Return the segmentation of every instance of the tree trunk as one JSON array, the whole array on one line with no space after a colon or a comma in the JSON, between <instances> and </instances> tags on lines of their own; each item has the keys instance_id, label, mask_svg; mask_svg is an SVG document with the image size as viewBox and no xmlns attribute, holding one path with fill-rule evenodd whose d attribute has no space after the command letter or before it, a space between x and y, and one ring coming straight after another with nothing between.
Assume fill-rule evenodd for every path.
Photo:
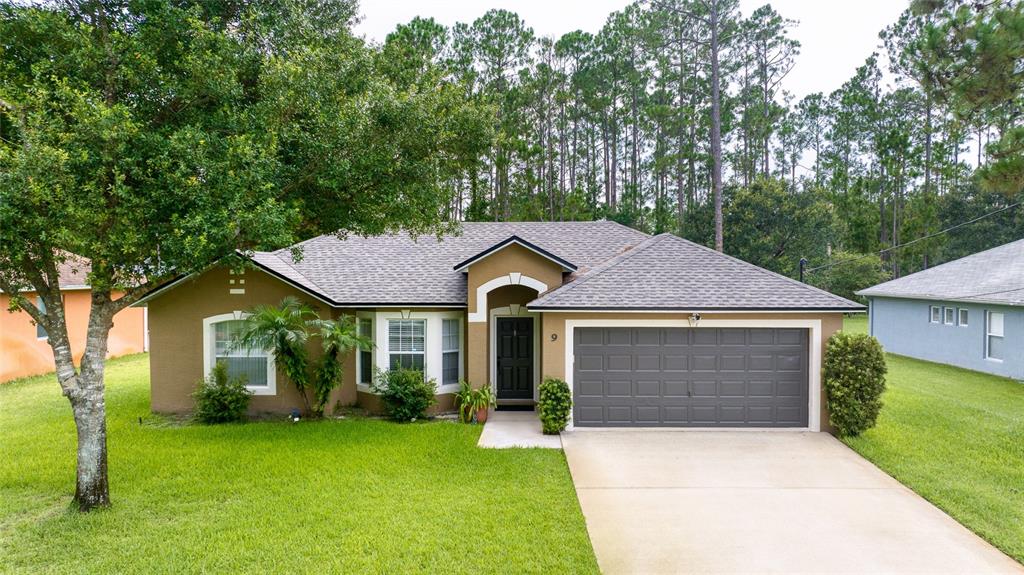
<instances>
[{"instance_id":1,"label":"tree trunk","mask_svg":"<svg viewBox=\"0 0 1024 575\"><path fill-rule=\"evenodd\" d=\"M712 183L714 198L715 220L715 249L720 252L724 251L722 197L722 172L721 139L720 89L719 66L719 41L718 0L713 0L709 2L710 10L711 43L710 48L711 70L711 148L713 164L712 177Z\"/></svg>"},{"instance_id":2,"label":"tree trunk","mask_svg":"<svg viewBox=\"0 0 1024 575\"><path fill-rule=\"evenodd\" d=\"M76 487L74 501L80 511L89 511L96 508L104 507L110 504L109 494L104 389L102 374L97 381L85 381L80 377L80 382L85 389L69 397L76 426L78 444L77 457Z\"/></svg>"}]
</instances>

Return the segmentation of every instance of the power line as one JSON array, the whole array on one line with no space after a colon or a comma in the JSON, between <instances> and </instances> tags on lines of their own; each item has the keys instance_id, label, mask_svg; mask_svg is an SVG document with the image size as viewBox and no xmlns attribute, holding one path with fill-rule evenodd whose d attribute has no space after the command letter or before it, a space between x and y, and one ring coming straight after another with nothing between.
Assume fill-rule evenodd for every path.
<instances>
[{"instance_id":1,"label":"power line","mask_svg":"<svg viewBox=\"0 0 1024 575\"><path fill-rule=\"evenodd\" d=\"M984 296L1000 294L1024 290L1024 285L1019 287L982 293L978 293L966 295L961 295L955 296L951 299L970 299Z\"/></svg>"},{"instance_id":2,"label":"power line","mask_svg":"<svg viewBox=\"0 0 1024 575\"><path fill-rule=\"evenodd\" d=\"M899 245L890 247L879 251L848 260L834 262L811 268L805 270L805 273L810 273L818 270L830 268L837 265L851 263L871 257L879 256L888 252L903 248L922 241L944 234L994 215L1019 206L1024 202L1019 202L993 211L965 222L960 223L945 229L913 240Z\"/></svg>"}]
</instances>

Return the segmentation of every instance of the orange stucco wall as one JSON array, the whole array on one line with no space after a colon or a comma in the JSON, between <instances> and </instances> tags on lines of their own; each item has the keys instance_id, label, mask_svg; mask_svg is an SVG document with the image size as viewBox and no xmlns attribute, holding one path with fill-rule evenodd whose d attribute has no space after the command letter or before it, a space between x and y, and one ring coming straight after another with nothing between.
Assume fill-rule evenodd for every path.
<instances>
[{"instance_id":1,"label":"orange stucco wall","mask_svg":"<svg viewBox=\"0 0 1024 575\"><path fill-rule=\"evenodd\" d=\"M25 311L7 312L10 297L0 293L0 382L21 377L51 372L55 370L52 350L47 340L37 338L36 326ZM108 357L112 357L144 351L145 337L145 308L128 308L115 315L108 341ZM84 351L90 304L89 290L70 290L63 293L67 326L75 361L79 361ZM27 293L26 297L35 300L36 293Z\"/></svg>"}]
</instances>

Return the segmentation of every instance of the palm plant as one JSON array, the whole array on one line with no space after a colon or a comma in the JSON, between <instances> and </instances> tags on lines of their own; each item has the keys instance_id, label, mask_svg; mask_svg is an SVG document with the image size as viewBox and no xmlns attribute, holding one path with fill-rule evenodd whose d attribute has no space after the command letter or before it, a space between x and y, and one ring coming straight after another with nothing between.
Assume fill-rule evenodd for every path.
<instances>
[{"instance_id":1,"label":"palm plant","mask_svg":"<svg viewBox=\"0 0 1024 575\"><path fill-rule=\"evenodd\" d=\"M258 305L250 310L241 333L234 344L239 348L267 349L272 352L287 376L295 386L302 397L307 413L311 412L309 399L306 393L309 381L306 345L309 336L308 327L309 323L317 318L315 311L297 298L290 296L283 299L279 305Z\"/></svg>"},{"instance_id":2,"label":"palm plant","mask_svg":"<svg viewBox=\"0 0 1024 575\"><path fill-rule=\"evenodd\" d=\"M314 376L313 382L315 402L313 412L317 417L322 416L331 391L336 388L341 379L343 367L342 358L351 350L357 347L365 349L373 346L372 340L368 337L359 334L355 319L351 316L342 316L335 320L313 320L310 324L317 332L322 341L323 349L323 356Z\"/></svg>"}]
</instances>

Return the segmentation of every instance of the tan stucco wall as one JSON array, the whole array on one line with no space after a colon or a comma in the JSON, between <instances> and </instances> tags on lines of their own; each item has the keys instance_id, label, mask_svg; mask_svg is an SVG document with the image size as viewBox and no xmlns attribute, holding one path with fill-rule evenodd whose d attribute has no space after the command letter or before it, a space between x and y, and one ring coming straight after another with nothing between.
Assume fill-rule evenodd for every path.
<instances>
[{"instance_id":1,"label":"tan stucco wall","mask_svg":"<svg viewBox=\"0 0 1024 575\"><path fill-rule=\"evenodd\" d=\"M22 377L56 371L52 350L47 340L36 338L36 328L30 316L24 311L9 312L9 296L0 293L0 382ZM108 335L108 358L144 351L145 333L145 310L141 308L128 308L114 315L113 326ZM71 290L63 292L66 322L74 359L79 362L84 351L91 300L90 292L86 290ZM36 293L31 292L24 294L31 301L35 301ZM120 297L120 293L115 293L114 298Z\"/></svg>"},{"instance_id":2,"label":"tan stucco wall","mask_svg":"<svg viewBox=\"0 0 1024 575\"><path fill-rule=\"evenodd\" d=\"M562 285L563 272L561 266L519 245L512 244L469 266L467 280L469 312L475 311L477 304L476 290L481 285L495 278L515 272L530 277L546 284L550 290ZM488 355L490 331L489 321L468 323L466 348L467 358L467 379L476 387L490 384L489 377L489 359ZM487 311L513 303L526 304L537 296L534 290L520 286L514 289L507 289L503 286L491 291L488 295ZM492 304L492 294L496 303Z\"/></svg>"},{"instance_id":3,"label":"tan stucco wall","mask_svg":"<svg viewBox=\"0 0 1024 575\"><path fill-rule=\"evenodd\" d=\"M541 351L542 359L541 369L542 377L565 379L565 321L570 320L611 320L615 319L660 320L672 319L684 321L689 317L688 313L655 314L651 313L575 313L547 312L542 315ZM841 313L823 313L819 314L805 313L735 313L725 314L701 313L701 321L718 319L739 320L777 320L784 319L821 320L821 348L824 355L828 338L836 332L842 329L843 317ZM822 430L830 430L824 388L820 396Z\"/></svg>"},{"instance_id":4,"label":"tan stucco wall","mask_svg":"<svg viewBox=\"0 0 1024 575\"><path fill-rule=\"evenodd\" d=\"M152 410L159 412L188 412L194 405L191 395L198 381L203 378L203 319L212 316L246 310L258 304L278 304L285 296L296 296L312 306L322 318L352 315L353 310L336 310L271 276L258 270L249 269L240 275L232 275L226 267L216 267L167 291L149 302L151 392ZM301 397L278 365L276 395L257 395L252 398L249 412L287 412L304 407ZM356 402L355 373L355 354L350 352L344 360L342 384L333 393L327 407L329 414L337 401L348 406ZM320 356L319 340L314 339L309 346L310 359L315 362ZM229 294L231 288L246 290L244 294Z\"/></svg>"}]
</instances>

